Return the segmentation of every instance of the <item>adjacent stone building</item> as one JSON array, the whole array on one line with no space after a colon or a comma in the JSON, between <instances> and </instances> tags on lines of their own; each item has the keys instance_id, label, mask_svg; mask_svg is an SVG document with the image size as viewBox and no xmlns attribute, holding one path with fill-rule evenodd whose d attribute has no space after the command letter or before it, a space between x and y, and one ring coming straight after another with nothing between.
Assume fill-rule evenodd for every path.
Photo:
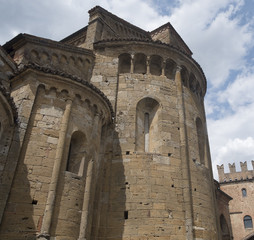
<instances>
[{"instance_id":1,"label":"adjacent stone building","mask_svg":"<svg viewBox=\"0 0 254 240\"><path fill-rule=\"evenodd\" d=\"M254 199L254 170L247 170L247 162L241 162L241 171L237 172L234 163L229 165L230 173L225 173L223 165L217 167L219 175L220 189L231 196L234 199L230 201L229 206L229 210L231 221L234 238L234 240L253 240L254 238L253 220L254 216L253 197ZM254 169L254 161L252 161L253 169Z\"/></svg>"},{"instance_id":2,"label":"adjacent stone building","mask_svg":"<svg viewBox=\"0 0 254 240\"><path fill-rule=\"evenodd\" d=\"M71 240L98 239L151 240L231 239L230 231L223 235L224 231L218 215L217 202L227 205L230 198L221 192L213 180L204 106L204 98L206 91L206 79L200 66L192 57L192 52L169 22L151 32L145 31L123 20L100 7L95 7L89 11L90 19L87 26L59 42L22 33L8 42L0 50L0 78L1 82L0 95L0 142L1 146L0 179L1 190L0 205L0 239L59 239Z\"/></svg>"}]
</instances>

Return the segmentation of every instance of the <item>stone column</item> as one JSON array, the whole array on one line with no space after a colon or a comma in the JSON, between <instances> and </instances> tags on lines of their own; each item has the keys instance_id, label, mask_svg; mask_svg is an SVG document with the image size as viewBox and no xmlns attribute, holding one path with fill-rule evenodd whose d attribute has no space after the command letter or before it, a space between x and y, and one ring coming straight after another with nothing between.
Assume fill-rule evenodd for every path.
<instances>
[{"instance_id":1,"label":"stone column","mask_svg":"<svg viewBox=\"0 0 254 240\"><path fill-rule=\"evenodd\" d=\"M96 186L95 171L96 167L96 163L99 159L95 159L96 157L94 153L99 150L100 143L100 139L97 138L101 136L99 129L100 121L100 115L96 113L94 121L93 133L91 135L91 139L96 142L96 146L98 146L91 150L91 154L92 156L88 164L86 176L86 180L84 193L82 210L79 236L78 240L88 240L90 239L92 218L92 214L94 197L95 191L94 187ZM90 220L89 218L90 215Z\"/></svg>"},{"instance_id":2,"label":"stone column","mask_svg":"<svg viewBox=\"0 0 254 240\"><path fill-rule=\"evenodd\" d=\"M130 73L134 73L134 54L131 54L131 66Z\"/></svg>"},{"instance_id":3,"label":"stone column","mask_svg":"<svg viewBox=\"0 0 254 240\"><path fill-rule=\"evenodd\" d=\"M188 139L186 125L185 106L183 93L183 89L181 75L181 67L178 66L177 69L175 77L176 84L177 90L177 99L178 103L177 105L179 113L180 138L180 153L182 164L182 177L183 193L185 213L186 239L191 240L193 240L193 211L191 191L191 182L190 167L189 160L188 143Z\"/></svg>"},{"instance_id":4,"label":"stone column","mask_svg":"<svg viewBox=\"0 0 254 240\"><path fill-rule=\"evenodd\" d=\"M167 62L163 61L162 66L162 76L165 76L165 71L166 63Z\"/></svg>"},{"instance_id":5,"label":"stone column","mask_svg":"<svg viewBox=\"0 0 254 240\"><path fill-rule=\"evenodd\" d=\"M49 239L50 235L50 230L55 201L57 187L62 159L63 155L66 136L68 125L71 109L72 104L72 100L68 99L66 102L66 106L62 119L60 127L59 137L56 152L55 160L52 173L51 182L50 182L48 195L45 209L43 218L42 223L41 231L38 237L38 239L44 240L45 239Z\"/></svg>"},{"instance_id":6,"label":"stone column","mask_svg":"<svg viewBox=\"0 0 254 240\"><path fill-rule=\"evenodd\" d=\"M86 180L84 195L83 199L83 203L81 219L80 226L80 231L78 240L85 240L89 238L86 238L86 233L88 228L88 224L89 218L88 220L89 214L89 209L91 193L92 182L94 174L93 175L94 167L94 159L91 159L88 164Z\"/></svg>"},{"instance_id":7,"label":"stone column","mask_svg":"<svg viewBox=\"0 0 254 240\"><path fill-rule=\"evenodd\" d=\"M150 56L147 56L147 62L146 60L147 68L147 74L150 74Z\"/></svg>"}]
</instances>

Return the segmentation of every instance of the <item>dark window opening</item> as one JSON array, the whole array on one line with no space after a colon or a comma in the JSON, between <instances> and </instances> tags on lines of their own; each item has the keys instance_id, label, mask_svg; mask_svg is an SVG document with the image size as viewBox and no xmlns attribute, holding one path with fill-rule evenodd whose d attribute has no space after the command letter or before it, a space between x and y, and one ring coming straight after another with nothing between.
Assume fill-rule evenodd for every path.
<instances>
[{"instance_id":1,"label":"dark window opening","mask_svg":"<svg viewBox=\"0 0 254 240\"><path fill-rule=\"evenodd\" d=\"M128 219L128 211L124 211L124 219Z\"/></svg>"},{"instance_id":2,"label":"dark window opening","mask_svg":"<svg viewBox=\"0 0 254 240\"><path fill-rule=\"evenodd\" d=\"M33 205L37 205L38 201L34 199L33 198L32 203Z\"/></svg>"},{"instance_id":3,"label":"dark window opening","mask_svg":"<svg viewBox=\"0 0 254 240\"><path fill-rule=\"evenodd\" d=\"M242 196L245 197L247 196L247 192L245 188L243 188L242 191Z\"/></svg>"}]
</instances>

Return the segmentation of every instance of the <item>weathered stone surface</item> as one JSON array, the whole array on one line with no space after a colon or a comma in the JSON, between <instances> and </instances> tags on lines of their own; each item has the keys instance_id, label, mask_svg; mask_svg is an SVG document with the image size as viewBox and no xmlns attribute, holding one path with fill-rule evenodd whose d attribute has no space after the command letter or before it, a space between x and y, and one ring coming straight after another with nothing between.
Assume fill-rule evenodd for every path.
<instances>
[{"instance_id":1,"label":"weathered stone surface","mask_svg":"<svg viewBox=\"0 0 254 240\"><path fill-rule=\"evenodd\" d=\"M60 42L53 41L24 34L19 35L4 46L7 52L12 52L11 64L19 66L11 80L7 77L9 69L3 69L5 62L0 58L1 78L6 81L18 111L19 123L15 125L13 110L6 111L2 103L6 97L0 102L1 124L8 137L0 139L4 158L0 161L1 186L4 190L0 200L1 218L0 239L44 239L49 236L53 239L91 239L132 240L149 239L164 240L219 239L214 190L203 101L206 90L206 80L201 68L191 56L192 53L170 24L163 26L150 33L136 27L99 7L90 10L89 25Z\"/></svg>"}]
</instances>

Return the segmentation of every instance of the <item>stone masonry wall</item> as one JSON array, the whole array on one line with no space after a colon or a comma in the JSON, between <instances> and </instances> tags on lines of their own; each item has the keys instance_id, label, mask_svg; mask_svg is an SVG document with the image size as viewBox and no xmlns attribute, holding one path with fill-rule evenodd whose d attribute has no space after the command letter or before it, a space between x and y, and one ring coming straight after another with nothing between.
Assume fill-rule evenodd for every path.
<instances>
[{"instance_id":1,"label":"stone masonry wall","mask_svg":"<svg viewBox=\"0 0 254 240\"><path fill-rule=\"evenodd\" d=\"M73 239L83 234L80 228L80 223L82 218L86 219L91 226L92 222L92 216L90 213L88 220L85 215L90 206L92 210L93 195L94 187L86 194L88 185L89 187L92 179L96 183L96 176L101 175L95 171L102 171L99 159L101 131L103 125L109 122L110 113L106 103L101 101L99 95L88 89L68 83L64 84L65 81L59 77L36 73L32 71L28 71L23 77L21 82L19 77L13 83L14 88L12 94L19 108L20 119L26 130L17 168L1 225L0 233L1 239L17 239L17 235L21 238L31 238L38 234L44 229L45 205L48 201L49 189L55 176L53 174L59 150L60 134L62 127L63 116L66 109L66 99L73 98L73 104L70 116L67 137L66 135L65 146L60 170L59 187L56 193L57 206L54 210L52 217L54 223L50 228L48 233L52 236L61 237L63 233L66 238ZM83 131L86 137L86 154L84 169L84 175L79 176L69 173L65 174L70 140L72 133L78 131ZM86 164L91 161L94 167L89 169ZM73 220L69 221L70 215ZM88 230L85 233L90 234Z\"/></svg>"},{"instance_id":2,"label":"stone masonry wall","mask_svg":"<svg viewBox=\"0 0 254 240\"><path fill-rule=\"evenodd\" d=\"M185 239L186 230L184 220L185 201L183 192L188 186L183 185L182 160L180 141L179 109L177 93L175 79L169 79L164 76L157 76L150 74L126 73L118 75L118 56L123 52L144 53L148 56L156 54L166 57L165 50L158 48L147 48L146 46L133 44L116 48L98 47L96 51L96 60L91 82L101 89L108 96L116 110L116 132L114 136L114 146L112 162L110 187L111 191L109 198L107 231L100 229L100 239L123 238L129 237L133 239L148 238L165 239L172 235L176 239ZM211 167L205 120L202 100L186 88L184 96L185 104L186 123L188 136L188 158L190 162L191 181L190 186L192 193L192 219L194 227L194 236L198 239L217 239L216 226L216 218L215 214ZM136 119L138 102L146 98L153 98L159 103L156 135L159 140L156 153L136 152ZM198 116L203 120L205 139L205 159L200 160L195 120ZM172 51L170 57L181 64L185 64L187 68L193 70L183 58Z\"/></svg>"}]
</instances>

